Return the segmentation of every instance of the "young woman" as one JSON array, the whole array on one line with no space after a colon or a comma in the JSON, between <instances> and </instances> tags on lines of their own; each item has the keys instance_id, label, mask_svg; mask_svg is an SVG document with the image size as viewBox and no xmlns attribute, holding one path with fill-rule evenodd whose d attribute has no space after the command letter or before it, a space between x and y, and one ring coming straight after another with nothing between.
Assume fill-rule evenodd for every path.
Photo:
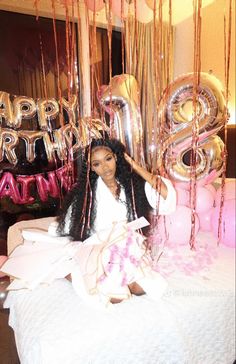
<instances>
[{"instance_id":1,"label":"young woman","mask_svg":"<svg viewBox=\"0 0 236 364\"><path fill-rule=\"evenodd\" d=\"M162 177L151 174L147 170L140 166L130 157L126 154L124 145L119 141L115 139L104 139L94 139L86 149L82 164L81 171L77 184L65 198L62 210L58 219L60 235L70 235L73 239L82 241L98 230L111 226L113 221L131 221L138 217L144 216L149 220L149 215L152 209L158 209L159 214L169 214L175 211L176 203L176 193L170 181Z\"/></svg>"},{"instance_id":2,"label":"young woman","mask_svg":"<svg viewBox=\"0 0 236 364\"><path fill-rule=\"evenodd\" d=\"M125 152L125 147L119 140L103 138L94 140L86 149L78 182L66 198L60 215L58 219L58 231L60 235L68 235L74 240L79 241L83 241L90 236L105 229L111 229L114 224L121 222L130 222L142 216L149 220L151 210L158 209L158 214L170 214L175 210L176 202L176 196L175 191L170 181L160 176L155 176L139 165ZM128 286L131 293L138 294L142 294L145 290L136 282L131 282ZM143 234L148 236L148 228L143 228Z\"/></svg>"}]
</instances>

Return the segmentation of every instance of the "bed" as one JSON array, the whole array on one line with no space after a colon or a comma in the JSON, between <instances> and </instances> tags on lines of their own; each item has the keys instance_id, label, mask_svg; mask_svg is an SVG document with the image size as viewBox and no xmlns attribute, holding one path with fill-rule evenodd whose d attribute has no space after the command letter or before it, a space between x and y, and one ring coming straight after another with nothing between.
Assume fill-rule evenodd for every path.
<instances>
[{"instance_id":1,"label":"bed","mask_svg":"<svg viewBox=\"0 0 236 364\"><path fill-rule=\"evenodd\" d=\"M197 241L207 243L211 248L212 254L207 265L202 269L191 274L177 268L165 273L169 285L161 299L154 301L146 296L136 297L118 304L105 308L89 308L75 293L70 282L65 279L58 279L50 285L41 285L33 290L10 291L5 302L5 307L10 308L9 324L14 330L17 348L21 364L149 364L233 364L235 357L235 259L234 250L221 245L217 246L216 240L211 233L205 233L199 232ZM8 242L9 251L13 250L17 235L24 226L29 226L29 222L21 222L9 229ZM35 220L30 227L40 224L41 229L46 227L54 218L46 218L39 221ZM165 254L159 260L160 270L166 266ZM192 254L187 247L182 247L182 257Z\"/></svg>"}]
</instances>

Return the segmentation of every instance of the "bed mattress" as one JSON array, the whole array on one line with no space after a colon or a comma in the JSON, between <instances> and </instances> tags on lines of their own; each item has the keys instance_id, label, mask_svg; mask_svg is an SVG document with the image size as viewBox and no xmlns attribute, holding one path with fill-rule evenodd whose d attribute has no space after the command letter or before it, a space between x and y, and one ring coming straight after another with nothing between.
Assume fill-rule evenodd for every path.
<instances>
[{"instance_id":1,"label":"bed mattress","mask_svg":"<svg viewBox=\"0 0 236 364\"><path fill-rule=\"evenodd\" d=\"M104 308L92 308L87 306L76 294L70 282L65 279L59 279L48 285L41 285L33 290L10 291L4 306L10 308L9 324L14 330L19 357L22 364L156 364L233 364L235 357L235 309L234 305L235 273L234 250L220 245L217 249L217 256L209 266L199 272L189 275L182 271L177 269L166 277L168 281L168 288L161 299L154 301L146 296L136 297L124 302ZM212 244L216 243L210 234L205 233L202 239L212 240ZM160 259L160 268L162 263Z\"/></svg>"}]
</instances>

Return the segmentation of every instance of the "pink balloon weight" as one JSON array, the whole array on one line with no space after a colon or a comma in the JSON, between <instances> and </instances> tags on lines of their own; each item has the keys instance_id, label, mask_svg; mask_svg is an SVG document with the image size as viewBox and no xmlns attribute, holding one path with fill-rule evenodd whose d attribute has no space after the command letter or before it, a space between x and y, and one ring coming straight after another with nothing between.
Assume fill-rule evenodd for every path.
<instances>
[{"instance_id":1,"label":"pink balloon weight","mask_svg":"<svg viewBox=\"0 0 236 364\"><path fill-rule=\"evenodd\" d=\"M211 208L211 209L204 212L199 213L198 215L200 226L200 230L203 231L211 231L211 217L214 210L214 208Z\"/></svg>"},{"instance_id":2,"label":"pink balloon weight","mask_svg":"<svg viewBox=\"0 0 236 364\"><path fill-rule=\"evenodd\" d=\"M185 245L190 241L192 224L191 221L191 209L185 206L178 205L175 212L169 215L165 216L166 223L164 225L164 218L162 215L160 219L159 231L163 240L167 239L170 242L180 245ZM195 223L195 236L199 229L199 223L198 216L196 216ZM167 232L167 237L165 232L165 231Z\"/></svg>"},{"instance_id":3,"label":"pink balloon weight","mask_svg":"<svg viewBox=\"0 0 236 364\"><path fill-rule=\"evenodd\" d=\"M226 181L225 185L224 198L225 200L234 199L236 198L236 185L235 181ZM221 192L221 187L219 187L216 192L216 195L215 200L216 206L220 204L221 196L222 190Z\"/></svg>"},{"instance_id":4,"label":"pink balloon weight","mask_svg":"<svg viewBox=\"0 0 236 364\"><path fill-rule=\"evenodd\" d=\"M213 207L214 201L214 197L212 193L207 188L203 187L197 187L196 190L196 211L197 213L201 213L207 211Z\"/></svg>"},{"instance_id":5,"label":"pink balloon weight","mask_svg":"<svg viewBox=\"0 0 236 364\"><path fill-rule=\"evenodd\" d=\"M0 255L0 278L5 276L6 274L2 272L1 273L1 268L8 258L8 257L4 255Z\"/></svg>"},{"instance_id":6,"label":"pink balloon weight","mask_svg":"<svg viewBox=\"0 0 236 364\"><path fill-rule=\"evenodd\" d=\"M176 188L177 198L177 205L189 206L189 200L190 198L189 191L186 190L181 188Z\"/></svg>"},{"instance_id":7,"label":"pink balloon weight","mask_svg":"<svg viewBox=\"0 0 236 364\"><path fill-rule=\"evenodd\" d=\"M235 199L225 200L224 205L222 211L222 219L220 231L220 242L225 245L232 248L235 248L236 242L236 221L235 223L236 217L236 201ZM219 218L219 214L220 208L218 205L214 210L211 217L211 223L212 231L215 237L218 237Z\"/></svg>"}]
</instances>

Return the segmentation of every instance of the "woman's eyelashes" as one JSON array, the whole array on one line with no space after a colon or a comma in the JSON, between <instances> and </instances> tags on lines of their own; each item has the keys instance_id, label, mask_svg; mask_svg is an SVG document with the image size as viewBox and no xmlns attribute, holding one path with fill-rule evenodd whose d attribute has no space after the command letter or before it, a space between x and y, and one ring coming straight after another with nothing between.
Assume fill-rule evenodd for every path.
<instances>
[{"instance_id":1,"label":"woman's eyelashes","mask_svg":"<svg viewBox=\"0 0 236 364\"><path fill-rule=\"evenodd\" d=\"M92 164L92 168L95 168L99 166L99 163L97 162Z\"/></svg>"},{"instance_id":2,"label":"woman's eyelashes","mask_svg":"<svg viewBox=\"0 0 236 364\"><path fill-rule=\"evenodd\" d=\"M98 161L94 162L93 162L91 166L92 168L96 168L99 167L102 162L96 162ZM105 158L106 163L108 160L108 162L113 160L114 157L114 159L116 158L112 155L110 155Z\"/></svg>"},{"instance_id":3,"label":"woman's eyelashes","mask_svg":"<svg viewBox=\"0 0 236 364\"><path fill-rule=\"evenodd\" d=\"M109 161L113 159L115 157L111 156L108 156L106 159L106 161Z\"/></svg>"}]
</instances>

